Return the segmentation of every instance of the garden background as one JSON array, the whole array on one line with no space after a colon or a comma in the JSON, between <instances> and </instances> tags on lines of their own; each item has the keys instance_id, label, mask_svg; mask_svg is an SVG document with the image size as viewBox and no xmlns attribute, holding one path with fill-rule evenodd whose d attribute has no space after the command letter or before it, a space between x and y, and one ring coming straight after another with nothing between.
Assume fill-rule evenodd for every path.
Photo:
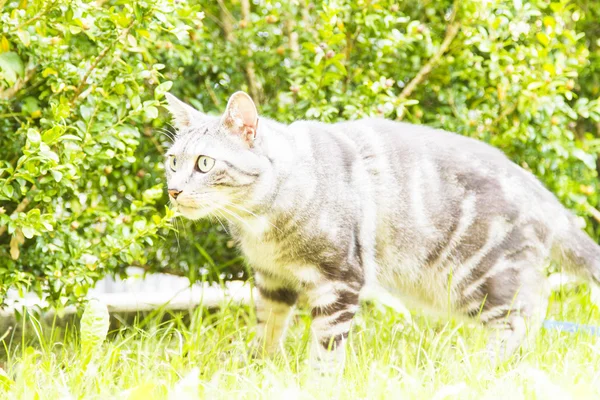
<instances>
[{"instance_id":1,"label":"garden background","mask_svg":"<svg viewBox=\"0 0 600 400\"><path fill-rule=\"evenodd\" d=\"M305 118L329 122L373 116L439 127L489 142L536 176L584 221L590 236L600 239L599 183L600 121L600 2L585 0L436 0L407 1L221 0L0 0L0 306L5 304L8 289L44 295L59 310L68 305L83 306L88 289L105 276L124 275L130 266L188 277L190 281L218 282L248 278L248 269L221 225L205 221L194 223L177 218L168 207L162 157L174 134L164 104L167 90L206 113L221 113L230 94L243 89L252 95L262 115L287 122ZM491 369L484 356L485 332L456 321L444 322L417 316L411 319L370 302L357 317L350 340L349 361L343 378L323 382L304 367L311 315L300 310L284 355L272 360L249 361L245 356L252 334L252 308L236 305L210 312L201 308L185 315L157 310L133 323L125 320L106 337L107 315L89 305L80 326L43 327L35 315L21 314L22 328L0 332L0 396L11 398L125 398L129 399L265 397L314 398L552 398L599 398L600 350L596 337L544 330L529 350L522 350L520 362ZM552 295L548 318L599 326L600 316L586 286L574 286Z\"/></svg>"},{"instance_id":2,"label":"garden background","mask_svg":"<svg viewBox=\"0 0 600 400\"><path fill-rule=\"evenodd\" d=\"M106 274L121 273L130 265L187 276L192 280L245 279L248 271L221 226L207 221L193 223L182 220L169 223L162 157L172 134L163 94L168 90L206 113L221 113L230 93L243 89L253 96L262 115L287 122L305 118L330 122L372 116L430 125L484 140L502 149L514 161L537 175L563 202L586 220L588 233L598 238L598 153L600 149L600 4L592 1L412 1L199 1L155 0L142 1L0 0L0 303L7 288L34 289L59 304L81 301L90 285Z\"/></svg>"}]
</instances>

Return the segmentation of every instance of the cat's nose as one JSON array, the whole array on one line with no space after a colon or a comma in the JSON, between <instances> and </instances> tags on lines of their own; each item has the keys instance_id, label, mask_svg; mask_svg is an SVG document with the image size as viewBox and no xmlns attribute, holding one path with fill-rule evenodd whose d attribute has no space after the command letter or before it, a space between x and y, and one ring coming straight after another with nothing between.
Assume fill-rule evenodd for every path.
<instances>
[{"instance_id":1,"label":"cat's nose","mask_svg":"<svg viewBox=\"0 0 600 400\"><path fill-rule=\"evenodd\" d=\"M178 195L183 192L181 191L183 190L172 189L168 189L168 191L169 195L175 199L177 199Z\"/></svg>"}]
</instances>

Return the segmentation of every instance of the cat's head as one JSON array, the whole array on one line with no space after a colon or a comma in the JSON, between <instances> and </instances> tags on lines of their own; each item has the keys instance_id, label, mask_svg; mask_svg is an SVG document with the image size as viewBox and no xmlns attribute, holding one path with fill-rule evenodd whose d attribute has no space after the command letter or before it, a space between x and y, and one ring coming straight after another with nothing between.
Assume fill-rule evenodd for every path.
<instances>
[{"instance_id":1,"label":"cat's head","mask_svg":"<svg viewBox=\"0 0 600 400\"><path fill-rule=\"evenodd\" d=\"M207 116L167 93L168 107L173 116L174 124L177 130L174 142L166 154L165 166L168 190L170 199L183 216L192 219L198 219L210 214L234 220L236 215L246 214L243 210L248 208L262 186L261 182L269 172L270 163L255 144L260 140L257 136L261 134L258 125L258 115L254 102L246 93L238 92L231 96L224 114L220 117Z\"/></svg>"}]
</instances>

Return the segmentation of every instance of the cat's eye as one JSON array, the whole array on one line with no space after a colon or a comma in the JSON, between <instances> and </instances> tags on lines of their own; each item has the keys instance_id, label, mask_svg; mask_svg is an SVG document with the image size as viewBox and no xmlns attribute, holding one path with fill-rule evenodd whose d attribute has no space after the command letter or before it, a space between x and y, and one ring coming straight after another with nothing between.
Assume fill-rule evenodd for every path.
<instances>
[{"instance_id":1,"label":"cat's eye","mask_svg":"<svg viewBox=\"0 0 600 400\"><path fill-rule=\"evenodd\" d=\"M207 156L200 156L197 161L197 167L200 172L205 173L209 172L213 167L216 161L212 158Z\"/></svg>"},{"instance_id":2,"label":"cat's eye","mask_svg":"<svg viewBox=\"0 0 600 400\"><path fill-rule=\"evenodd\" d=\"M172 171L175 172L177 167L177 159L175 156L171 156L168 161L169 166Z\"/></svg>"}]
</instances>

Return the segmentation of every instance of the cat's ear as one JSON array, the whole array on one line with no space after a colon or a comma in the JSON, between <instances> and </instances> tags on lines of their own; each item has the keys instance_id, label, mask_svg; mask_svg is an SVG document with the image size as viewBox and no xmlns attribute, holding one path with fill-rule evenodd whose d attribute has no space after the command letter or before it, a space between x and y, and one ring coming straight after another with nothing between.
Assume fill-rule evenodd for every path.
<instances>
[{"instance_id":1,"label":"cat's ear","mask_svg":"<svg viewBox=\"0 0 600 400\"><path fill-rule=\"evenodd\" d=\"M244 92L238 91L231 96L228 102L227 107L221 121L222 125L231 133L241 135L248 145L251 147L256 135L258 124L258 115L256 107L250 96Z\"/></svg>"},{"instance_id":2,"label":"cat's ear","mask_svg":"<svg viewBox=\"0 0 600 400\"><path fill-rule=\"evenodd\" d=\"M169 93L164 93L168 103L168 109L173 117L174 125L177 129L182 128L189 127L193 120L201 119L204 115L191 106L185 103Z\"/></svg>"}]
</instances>

